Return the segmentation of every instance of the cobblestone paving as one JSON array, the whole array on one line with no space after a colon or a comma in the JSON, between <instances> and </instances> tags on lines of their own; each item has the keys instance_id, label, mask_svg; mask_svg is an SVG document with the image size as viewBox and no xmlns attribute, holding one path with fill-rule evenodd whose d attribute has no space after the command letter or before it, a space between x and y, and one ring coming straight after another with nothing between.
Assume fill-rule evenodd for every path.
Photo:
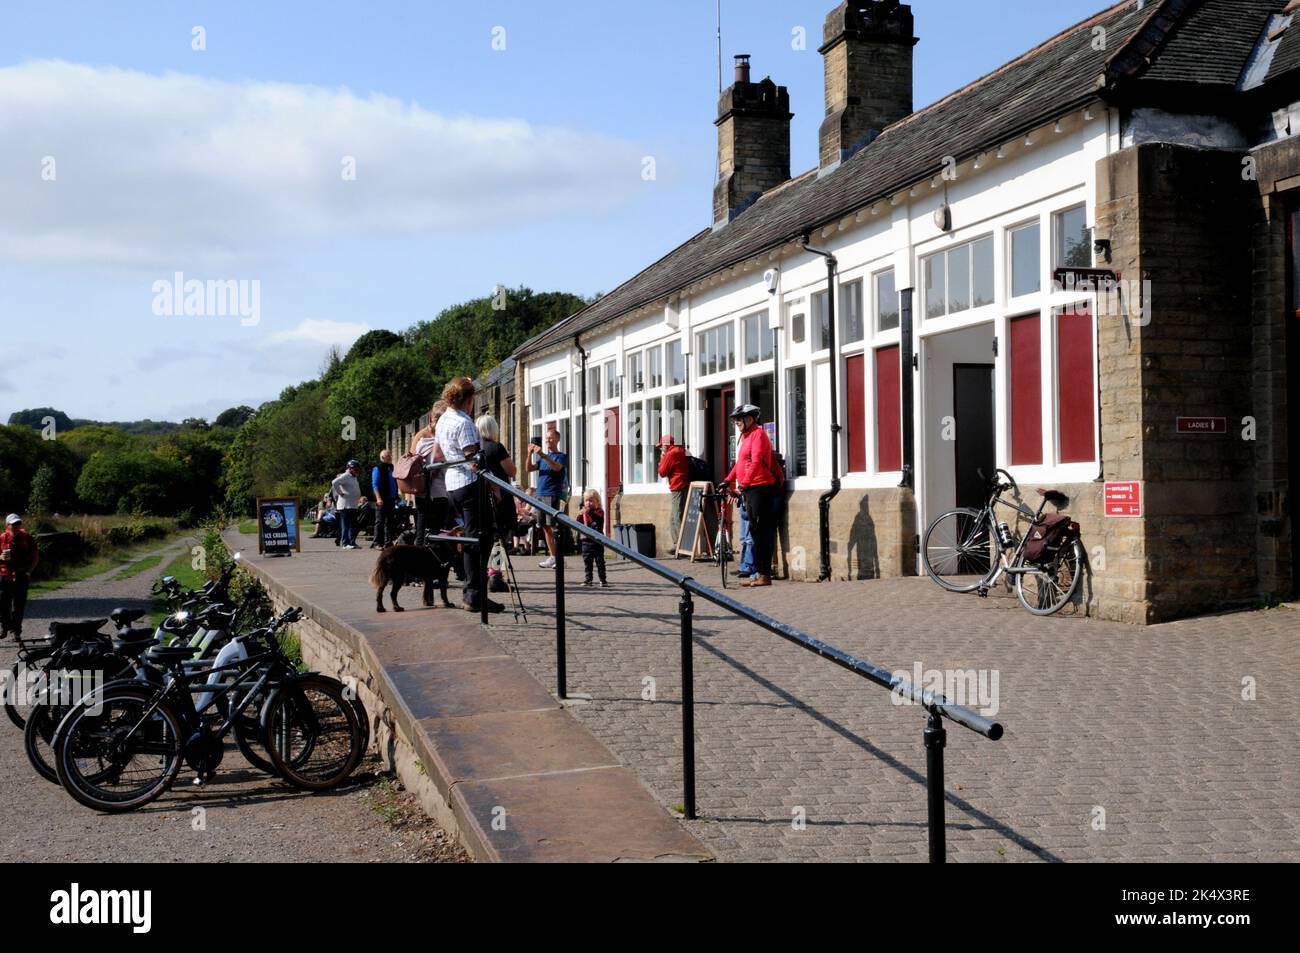
<instances>
[{"instance_id":1,"label":"cobblestone paving","mask_svg":"<svg viewBox=\"0 0 1300 953\"><path fill-rule=\"evenodd\" d=\"M1031 617L1011 598L948 594L921 578L831 584L778 583L768 590L740 590L740 600L890 671L922 668L996 671L1003 740L994 742L947 722L947 834L950 860L1135 861L1300 860L1300 718L1292 701L1300 665L1300 614L1291 608L1210 617L1145 628L1084 619ZM926 860L923 710L895 704L886 691L697 599L694 634L699 820L688 825L721 860ZM611 562L609 590L581 588L581 560L568 560L568 691L592 696L573 711L667 806L682 802L677 590L635 566ZM493 634L550 688L555 682L553 575L520 558L516 567L530 614L526 627L506 614L494 618ZM1254 679L1257 699L1243 700L1243 679ZM713 585L711 567L696 565L695 577ZM807 815L803 830L793 823L800 809ZM642 699L651 678L655 701Z\"/></svg>"}]
</instances>

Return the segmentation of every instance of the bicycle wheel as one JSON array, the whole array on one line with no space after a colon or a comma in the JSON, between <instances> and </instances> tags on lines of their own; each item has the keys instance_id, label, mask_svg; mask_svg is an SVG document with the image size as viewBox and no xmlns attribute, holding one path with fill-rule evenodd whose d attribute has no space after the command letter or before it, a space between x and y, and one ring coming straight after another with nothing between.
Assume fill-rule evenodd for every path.
<instances>
[{"instance_id":1,"label":"bicycle wheel","mask_svg":"<svg viewBox=\"0 0 1300 953\"><path fill-rule=\"evenodd\" d=\"M1081 541L1076 539L1063 548L1049 565L1035 568L1028 572L1016 574L1016 592L1021 605L1032 614L1043 616L1054 614L1070 601L1079 587L1084 563L1084 551Z\"/></svg>"},{"instance_id":2,"label":"bicycle wheel","mask_svg":"<svg viewBox=\"0 0 1300 953\"><path fill-rule=\"evenodd\" d=\"M53 754L50 743L63 711L53 709L49 706L37 705L29 713L24 726L24 746L28 759L38 776L51 783L58 783L57 774L55 770Z\"/></svg>"},{"instance_id":3,"label":"bicycle wheel","mask_svg":"<svg viewBox=\"0 0 1300 953\"><path fill-rule=\"evenodd\" d=\"M262 745L267 750L278 773L290 784L306 790L325 790L338 785L353 772L364 753L364 731L357 717L357 709L345 695L342 685L333 679L318 675L307 675L275 690L263 708L261 717Z\"/></svg>"},{"instance_id":4,"label":"bicycle wheel","mask_svg":"<svg viewBox=\"0 0 1300 953\"><path fill-rule=\"evenodd\" d=\"M968 508L958 508L943 513L932 522L926 531L922 547L922 558L927 574L942 588L958 593L972 592L984 585L996 572L998 551L995 532L987 512Z\"/></svg>"},{"instance_id":5,"label":"bicycle wheel","mask_svg":"<svg viewBox=\"0 0 1300 953\"><path fill-rule=\"evenodd\" d=\"M729 536L726 530L719 531L716 557L720 568L721 584L723 589L727 590L728 566L731 556Z\"/></svg>"},{"instance_id":6,"label":"bicycle wheel","mask_svg":"<svg viewBox=\"0 0 1300 953\"><path fill-rule=\"evenodd\" d=\"M4 689L3 707L10 721L19 729L23 729L32 710L35 706L31 699L41 683L38 679L43 679L43 673L33 678L28 669L16 660L9 669Z\"/></svg>"},{"instance_id":7,"label":"bicycle wheel","mask_svg":"<svg viewBox=\"0 0 1300 953\"><path fill-rule=\"evenodd\" d=\"M153 706L156 693L147 688L131 686L107 686L73 707L58 727L53 742L58 780L73 798L93 810L114 813L136 809L156 799L169 788L182 764L184 731L180 719L166 702Z\"/></svg>"}]
</instances>

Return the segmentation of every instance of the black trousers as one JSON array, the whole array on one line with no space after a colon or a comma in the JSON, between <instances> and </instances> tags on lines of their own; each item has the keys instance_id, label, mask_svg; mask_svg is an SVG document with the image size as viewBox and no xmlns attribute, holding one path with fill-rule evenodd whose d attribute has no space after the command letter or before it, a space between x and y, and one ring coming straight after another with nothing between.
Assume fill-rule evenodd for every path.
<instances>
[{"instance_id":1,"label":"black trousers","mask_svg":"<svg viewBox=\"0 0 1300 953\"><path fill-rule=\"evenodd\" d=\"M21 634L29 583L28 574L20 574L15 578L0 578L0 630L16 634Z\"/></svg>"},{"instance_id":2,"label":"black trousers","mask_svg":"<svg viewBox=\"0 0 1300 953\"><path fill-rule=\"evenodd\" d=\"M585 573L584 582L593 582L593 568L595 569L601 582L606 582L606 564L604 550L604 546L600 544L584 544L582 546L582 554Z\"/></svg>"},{"instance_id":3,"label":"black trousers","mask_svg":"<svg viewBox=\"0 0 1300 953\"><path fill-rule=\"evenodd\" d=\"M391 531L393 510L395 503L387 500L382 507L377 507L375 515L375 527L373 537L373 545L382 548L388 544Z\"/></svg>"},{"instance_id":4,"label":"black trousers","mask_svg":"<svg viewBox=\"0 0 1300 953\"><path fill-rule=\"evenodd\" d=\"M417 545L423 540L426 531L437 534L448 528L450 507L450 502L447 497L429 498L421 496L416 499L417 515L415 532Z\"/></svg>"},{"instance_id":5,"label":"black trousers","mask_svg":"<svg viewBox=\"0 0 1300 953\"><path fill-rule=\"evenodd\" d=\"M477 538L481 529L489 546L491 541L493 517L489 493L489 505L480 508L478 481L450 492L451 504L455 507L464 523L464 530L466 539ZM480 589L479 570L479 546L465 545L463 559L464 582L463 595L464 602L478 608L485 595Z\"/></svg>"},{"instance_id":6,"label":"black trousers","mask_svg":"<svg viewBox=\"0 0 1300 953\"><path fill-rule=\"evenodd\" d=\"M780 490L775 485L746 488L742 489L748 515L752 544L753 559L756 574L770 577L777 522L777 513Z\"/></svg>"}]
</instances>

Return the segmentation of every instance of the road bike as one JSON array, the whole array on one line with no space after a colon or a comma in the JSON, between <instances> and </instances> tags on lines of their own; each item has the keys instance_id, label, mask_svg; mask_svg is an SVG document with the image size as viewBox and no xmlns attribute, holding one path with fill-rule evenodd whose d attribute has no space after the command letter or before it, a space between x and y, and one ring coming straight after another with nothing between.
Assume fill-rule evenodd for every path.
<instances>
[{"instance_id":1,"label":"road bike","mask_svg":"<svg viewBox=\"0 0 1300 953\"><path fill-rule=\"evenodd\" d=\"M717 529L712 542L713 558L719 568L722 588L726 590L729 571L729 563L735 558L730 532L732 508L732 500L726 483L721 483L717 493L701 493L701 506L714 505L716 515Z\"/></svg>"},{"instance_id":2,"label":"road bike","mask_svg":"<svg viewBox=\"0 0 1300 953\"><path fill-rule=\"evenodd\" d=\"M1078 524L1060 516L1049 540L1044 541L1045 524L1043 513L1049 503L1059 509L1070 501L1066 495L1055 489L1038 489L1042 500L1036 512L1024 504L1017 482L1004 469L998 469L989 481L981 469L978 474L989 483L989 498L982 509L956 508L940 514L927 528L922 544L922 558L926 572L941 588L960 593L976 592L985 597L1000 578L1014 590L1022 606L1034 615L1052 615L1069 602L1077 592L1086 561ZM1036 554L1035 541L1049 543ZM999 519L999 508L1006 512L1008 519ZM1012 499L1002 497L1009 492Z\"/></svg>"},{"instance_id":3,"label":"road bike","mask_svg":"<svg viewBox=\"0 0 1300 953\"><path fill-rule=\"evenodd\" d=\"M341 784L356 769L369 738L363 707L337 680L314 673L301 674L283 652L277 634L301 617L302 609L289 609L267 626L233 637L248 648L247 657L207 669L191 670L185 666L192 653L188 646L154 646L145 652L149 660L167 670L167 678L161 688L123 679L93 690L69 711L57 728L52 743L58 780L76 801L95 810L112 813L134 810L153 801L169 789L184 763L196 772L196 784L209 782L223 758L225 737L256 707L259 739L277 773L293 786L308 790L324 790Z\"/></svg>"}]
</instances>

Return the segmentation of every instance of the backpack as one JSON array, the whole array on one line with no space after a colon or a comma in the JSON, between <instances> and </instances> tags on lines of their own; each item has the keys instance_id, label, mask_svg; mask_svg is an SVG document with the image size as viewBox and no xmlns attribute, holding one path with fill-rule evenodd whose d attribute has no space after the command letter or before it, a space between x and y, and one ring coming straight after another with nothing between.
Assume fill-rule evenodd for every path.
<instances>
[{"instance_id":1,"label":"backpack","mask_svg":"<svg viewBox=\"0 0 1300 953\"><path fill-rule=\"evenodd\" d=\"M704 459L698 457L687 455L689 481L693 483L700 482L711 482L712 476L710 468L708 464Z\"/></svg>"},{"instance_id":2,"label":"backpack","mask_svg":"<svg viewBox=\"0 0 1300 953\"><path fill-rule=\"evenodd\" d=\"M1069 515L1057 513L1038 520L1031 524L1023 553L1024 559L1029 563L1042 564L1049 563L1063 547L1072 525Z\"/></svg>"},{"instance_id":3,"label":"backpack","mask_svg":"<svg viewBox=\"0 0 1300 953\"><path fill-rule=\"evenodd\" d=\"M426 480L424 468L424 460L420 455L412 453L405 453L393 467L393 475L397 482L399 491L403 493L410 493L420 495L424 493L426 486Z\"/></svg>"}]
</instances>

